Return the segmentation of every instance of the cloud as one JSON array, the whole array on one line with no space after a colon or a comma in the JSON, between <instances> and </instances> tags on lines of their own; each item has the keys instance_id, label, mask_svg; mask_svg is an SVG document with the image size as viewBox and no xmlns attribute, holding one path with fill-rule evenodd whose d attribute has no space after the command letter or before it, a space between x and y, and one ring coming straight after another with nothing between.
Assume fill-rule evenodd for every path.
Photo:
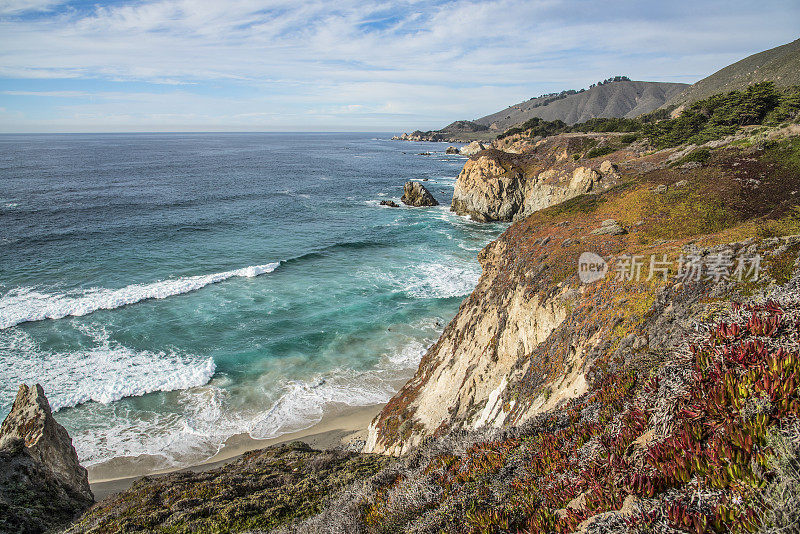
<instances>
[{"instance_id":1,"label":"cloud","mask_svg":"<svg viewBox=\"0 0 800 534\"><path fill-rule=\"evenodd\" d=\"M17 15L28 12L47 11L60 4L64 3L64 0L0 0L0 16Z\"/></svg>"},{"instance_id":2,"label":"cloud","mask_svg":"<svg viewBox=\"0 0 800 534\"><path fill-rule=\"evenodd\" d=\"M381 110L389 110L393 118L420 117L430 127L458 118L473 118L540 93L583 86L613 74L625 74L634 78L691 82L743 56L793 39L800 8L794 0L765 1L755 5L745 1L679 0L668 5L624 0L599 3L581 0L500 0L427 2L408 0L398 2L353 0L324 1L232 0L224 2L192 0L128 0L110 5L62 4L40 0L29 2L14 0L0 3L0 77L32 81L24 90L41 93L46 80L82 82L81 90L91 92L93 84L115 82L122 86L157 85L177 88L174 94L186 99L185 87L223 107L262 106L208 119L222 121L250 114L277 123L277 117L308 120L324 108L324 117L363 117L368 109L386 125L395 126ZM238 95L240 104L225 102L230 94ZM127 110L118 116L147 117ZM18 16L39 9L36 17ZM208 115L207 109L192 115Z\"/></svg>"}]
</instances>

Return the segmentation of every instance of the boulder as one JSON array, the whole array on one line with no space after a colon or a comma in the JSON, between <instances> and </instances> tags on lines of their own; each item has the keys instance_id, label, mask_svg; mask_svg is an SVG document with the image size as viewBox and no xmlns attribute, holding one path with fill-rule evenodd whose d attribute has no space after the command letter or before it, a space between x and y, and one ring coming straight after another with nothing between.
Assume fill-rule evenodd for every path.
<instances>
[{"instance_id":1,"label":"boulder","mask_svg":"<svg viewBox=\"0 0 800 534\"><path fill-rule=\"evenodd\" d=\"M598 172L590 168L581 166L575 169L573 172L572 178L569 185L570 189L580 194L587 193L592 190L593 186L602 179Z\"/></svg>"},{"instance_id":2,"label":"boulder","mask_svg":"<svg viewBox=\"0 0 800 534\"><path fill-rule=\"evenodd\" d=\"M459 154L459 149L453 146L449 146L445 151L446 154Z\"/></svg>"},{"instance_id":3,"label":"boulder","mask_svg":"<svg viewBox=\"0 0 800 534\"><path fill-rule=\"evenodd\" d=\"M88 484L87 470L81 466L67 431L53 418L51 410L40 384L31 388L21 385L10 412L0 427L0 507L8 511L0 519L0 531L29 532L39 532L53 529L69 521L92 504L95 500Z\"/></svg>"},{"instance_id":4,"label":"boulder","mask_svg":"<svg viewBox=\"0 0 800 534\"><path fill-rule=\"evenodd\" d=\"M33 458L45 465L58 477L89 499L94 499L89 487L87 470L81 466L69 435L64 427L53 418L49 403L45 396L42 386L38 384L31 388L24 384L19 389L11 410L0 427L0 450L13 441L22 440L26 450Z\"/></svg>"},{"instance_id":5,"label":"boulder","mask_svg":"<svg viewBox=\"0 0 800 534\"><path fill-rule=\"evenodd\" d=\"M404 193L400 200L407 205L418 207L427 206L435 206L439 204L438 202L424 186L419 182L413 181L405 182L404 189Z\"/></svg>"},{"instance_id":6,"label":"boulder","mask_svg":"<svg viewBox=\"0 0 800 534\"><path fill-rule=\"evenodd\" d=\"M658 194L663 194L667 192L668 190L668 186L664 184L661 184L656 186L651 190L655 193Z\"/></svg>"},{"instance_id":7,"label":"boulder","mask_svg":"<svg viewBox=\"0 0 800 534\"><path fill-rule=\"evenodd\" d=\"M611 219L608 219L603 221L600 227L592 231L591 234L596 235L622 235L628 232L615 220Z\"/></svg>"},{"instance_id":8,"label":"boulder","mask_svg":"<svg viewBox=\"0 0 800 534\"><path fill-rule=\"evenodd\" d=\"M604 175L610 174L614 174L618 173L618 169L616 165L609 160L606 160L601 163L600 168L600 173Z\"/></svg>"},{"instance_id":9,"label":"boulder","mask_svg":"<svg viewBox=\"0 0 800 534\"><path fill-rule=\"evenodd\" d=\"M399 206L396 202L389 200L381 200L380 203L381 206L385 206L394 208L399 207Z\"/></svg>"},{"instance_id":10,"label":"boulder","mask_svg":"<svg viewBox=\"0 0 800 534\"><path fill-rule=\"evenodd\" d=\"M618 166L609 160L604 160L600 166L599 171L600 173L606 181L617 180L621 179Z\"/></svg>"},{"instance_id":11,"label":"boulder","mask_svg":"<svg viewBox=\"0 0 800 534\"><path fill-rule=\"evenodd\" d=\"M460 173L454 186L451 210L460 215L467 215L474 220L482 222L497 221L510 221L521 210L523 202L523 189L525 182L523 174L516 168L507 169L496 153L484 153L468 160Z\"/></svg>"}]
</instances>

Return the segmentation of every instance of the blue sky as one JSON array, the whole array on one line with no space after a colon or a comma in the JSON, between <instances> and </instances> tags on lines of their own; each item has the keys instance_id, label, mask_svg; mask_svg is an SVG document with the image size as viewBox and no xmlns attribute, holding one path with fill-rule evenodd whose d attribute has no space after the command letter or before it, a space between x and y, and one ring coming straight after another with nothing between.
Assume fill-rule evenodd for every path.
<instances>
[{"instance_id":1,"label":"blue sky","mask_svg":"<svg viewBox=\"0 0 800 534\"><path fill-rule=\"evenodd\" d=\"M473 119L542 93L583 87L612 75L625 75L637 80L694 82L731 62L800 37L800 4L797 0L657 1L510 0L373 2L368 0L308 1L262 0L148 0L120 1L0 0L0 132L123 131L392 131L437 128L457 119Z\"/></svg>"}]
</instances>

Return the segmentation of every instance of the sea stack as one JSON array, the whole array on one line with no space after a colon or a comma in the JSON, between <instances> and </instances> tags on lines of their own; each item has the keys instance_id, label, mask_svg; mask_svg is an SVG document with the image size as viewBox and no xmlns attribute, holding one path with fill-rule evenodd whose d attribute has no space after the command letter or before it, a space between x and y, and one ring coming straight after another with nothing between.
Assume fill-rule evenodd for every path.
<instances>
[{"instance_id":1,"label":"sea stack","mask_svg":"<svg viewBox=\"0 0 800 534\"><path fill-rule=\"evenodd\" d=\"M0 502L7 511L0 520L0 531L27 532L49 531L65 525L95 501L89 486L87 471L80 464L71 439L65 428L54 419L41 385L37 384L31 388L21 385L11 410L0 427Z\"/></svg>"},{"instance_id":2,"label":"sea stack","mask_svg":"<svg viewBox=\"0 0 800 534\"><path fill-rule=\"evenodd\" d=\"M431 194L421 183L414 181L407 181L404 186L404 193L400 200L407 205L418 207L427 206L434 206L439 205L438 201Z\"/></svg>"}]
</instances>

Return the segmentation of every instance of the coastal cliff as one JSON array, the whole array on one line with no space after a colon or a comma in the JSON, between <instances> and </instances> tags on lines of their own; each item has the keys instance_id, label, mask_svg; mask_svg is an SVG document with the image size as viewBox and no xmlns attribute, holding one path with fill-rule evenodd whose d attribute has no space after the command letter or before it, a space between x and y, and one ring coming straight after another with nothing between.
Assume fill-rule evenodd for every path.
<instances>
[{"instance_id":1,"label":"coastal cliff","mask_svg":"<svg viewBox=\"0 0 800 534\"><path fill-rule=\"evenodd\" d=\"M800 526L795 500L800 496L800 479L794 467L800 455L800 432L795 419L800 413L800 269L800 212L793 197L800 192L800 140L794 127L783 127L716 142L701 162L684 160L699 148L686 146L629 157L619 168L620 184L599 194L583 194L520 219L478 255L483 271L477 287L421 362L417 373L372 422L366 450L398 457L374 476L344 489L316 516L283 529L288 532L550 532L571 533L644 532L749 532ZM582 269L587 252L594 269Z\"/></svg>"},{"instance_id":2,"label":"coastal cliff","mask_svg":"<svg viewBox=\"0 0 800 534\"><path fill-rule=\"evenodd\" d=\"M770 134L780 142L768 149L759 144L742 147L742 136L715 143L711 157L703 165L679 163L697 147L684 147L643 154L634 149L622 149L608 156L616 161L573 161L569 147L578 137L556 138L538 146L527 158L494 150L482 151L465 164L454 193L453 209L481 220L520 220L478 255L484 272L474 292L464 301L457 316L423 358L416 374L388 404L371 426L365 451L402 455L421 443L424 438L460 429L517 425L586 391L591 367L599 357L609 358L609 348L664 351L683 336L682 325L703 312L698 303L710 293L729 294L732 288L698 284L694 286L616 281L613 273L592 286L582 285L576 276L580 254L589 251L603 258L658 255L675 258L692 253L709 255L723 242L733 251L757 245L748 240L772 232L763 228L793 228L790 191L800 189L800 181L779 154L796 149L798 141L790 127ZM561 176L550 184L540 178L530 183L524 176Z\"/></svg>"}]
</instances>

